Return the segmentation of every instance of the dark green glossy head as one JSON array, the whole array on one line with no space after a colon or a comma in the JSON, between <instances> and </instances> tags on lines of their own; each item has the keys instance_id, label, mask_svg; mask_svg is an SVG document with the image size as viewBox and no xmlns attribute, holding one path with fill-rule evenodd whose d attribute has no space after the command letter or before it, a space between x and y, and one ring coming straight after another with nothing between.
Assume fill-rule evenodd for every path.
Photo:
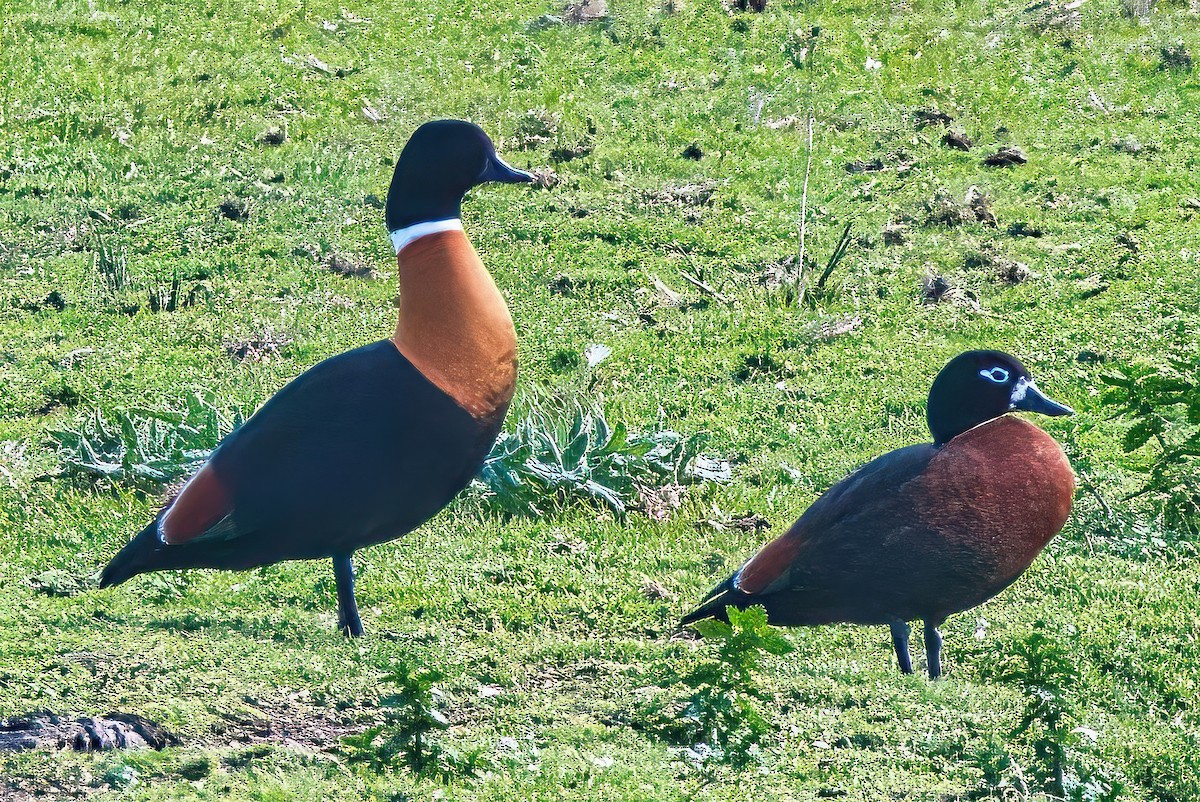
<instances>
[{"instance_id":1,"label":"dark green glossy head","mask_svg":"<svg viewBox=\"0 0 1200 802\"><path fill-rule=\"evenodd\" d=\"M512 183L533 181L531 173L512 168L497 156L492 141L482 129L471 123L458 120L439 120L425 123L416 130L404 148L397 162L388 195L385 213L388 230L393 231L419 223L459 218L462 198L469 189L482 183L493 181Z\"/></svg>"},{"instance_id":2,"label":"dark green glossy head","mask_svg":"<svg viewBox=\"0 0 1200 802\"><path fill-rule=\"evenodd\" d=\"M1073 410L1048 398L1037 387L1025 366L1013 356L998 351L978 350L963 353L951 360L936 377L929 393L927 413L929 427L936 444L944 444L958 435L980 424L1014 410L1030 411L1051 416L1071 415Z\"/></svg>"}]
</instances>

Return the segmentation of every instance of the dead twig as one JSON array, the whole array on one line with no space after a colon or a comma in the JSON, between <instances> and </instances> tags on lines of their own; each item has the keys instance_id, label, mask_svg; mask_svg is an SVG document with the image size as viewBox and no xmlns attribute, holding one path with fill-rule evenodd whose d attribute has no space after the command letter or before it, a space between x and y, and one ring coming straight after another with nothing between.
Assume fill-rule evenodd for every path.
<instances>
[{"instance_id":1,"label":"dead twig","mask_svg":"<svg viewBox=\"0 0 1200 802\"><path fill-rule=\"evenodd\" d=\"M727 304L731 303L731 299L718 291L710 285L698 278L681 269L680 268L679 273L682 278L690 284L705 294L723 303Z\"/></svg>"}]
</instances>

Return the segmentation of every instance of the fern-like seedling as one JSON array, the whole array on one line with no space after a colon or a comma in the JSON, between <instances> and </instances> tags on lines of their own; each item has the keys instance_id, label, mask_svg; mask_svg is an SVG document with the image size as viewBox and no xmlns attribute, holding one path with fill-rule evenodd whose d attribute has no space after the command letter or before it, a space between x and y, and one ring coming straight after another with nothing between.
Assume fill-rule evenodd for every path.
<instances>
[{"instance_id":1,"label":"fern-like seedling","mask_svg":"<svg viewBox=\"0 0 1200 802\"><path fill-rule=\"evenodd\" d=\"M711 756L735 766L743 766L751 761L759 745L771 731L771 721L758 705L765 695L758 682L757 673L766 654L783 655L793 650L790 642L768 623L766 612L761 606L742 610L727 606L728 623L711 619L696 623L693 627L703 635L709 655L685 673L675 679L665 693L652 698L638 723L641 728L674 742L688 745L696 755Z\"/></svg>"},{"instance_id":2,"label":"fern-like seedling","mask_svg":"<svg viewBox=\"0 0 1200 802\"><path fill-rule=\"evenodd\" d=\"M1134 365L1102 375L1101 380L1110 387L1103 398L1104 403L1114 409L1114 416L1133 420L1122 443L1124 451L1130 453L1149 447L1153 452L1153 461L1141 468L1147 476L1145 485L1127 498L1149 497L1161 513L1166 526L1193 534L1200 533L1200 449L1200 360L1178 356L1170 358L1165 366Z\"/></svg>"}]
</instances>

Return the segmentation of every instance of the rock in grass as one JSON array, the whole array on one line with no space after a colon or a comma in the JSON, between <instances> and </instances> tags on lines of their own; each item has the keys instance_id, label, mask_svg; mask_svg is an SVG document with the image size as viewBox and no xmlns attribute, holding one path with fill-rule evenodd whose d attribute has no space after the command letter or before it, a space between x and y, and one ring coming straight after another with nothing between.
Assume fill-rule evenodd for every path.
<instances>
[{"instance_id":1,"label":"rock in grass","mask_svg":"<svg viewBox=\"0 0 1200 802\"><path fill-rule=\"evenodd\" d=\"M234 197L230 197L221 201L216 210L215 214L217 219L226 219L239 222L243 222L249 218L251 211L251 205L248 199Z\"/></svg>"},{"instance_id":2,"label":"rock in grass","mask_svg":"<svg viewBox=\"0 0 1200 802\"><path fill-rule=\"evenodd\" d=\"M271 146L278 146L283 144L287 138L286 132L280 126L271 126L258 135L257 140L260 144Z\"/></svg>"},{"instance_id":3,"label":"rock in grass","mask_svg":"<svg viewBox=\"0 0 1200 802\"><path fill-rule=\"evenodd\" d=\"M1012 167L1026 164L1028 161L1028 156L1022 149L1016 146L1010 146L1001 149L995 153L985 158L983 162L985 166L994 167Z\"/></svg>"},{"instance_id":4,"label":"rock in grass","mask_svg":"<svg viewBox=\"0 0 1200 802\"><path fill-rule=\"evenodd\" d=\"M570 3L563 11L562 20L570 24L584 24L605 19L608 15L606 0L580 0Z\"/></svg>"},{"instance_id":5,"label":"rock in grass","mask_svg":"<svg viewBox=\"0 0 1200 802\"><path fill-rule=\"evenodd\" d=\"M1176 71L1191 71L1193 64L1193 59L1187 47L1181 41L1161 48L1161 56L1160 69Z\"/></svg>"},{"instance_id":6,"label":"rock in grass","mask_svg":"<svg viewBox=\"0 0 1200 802\"><path fill-rule=\"evenodd\" d=\"M113 712L103 716L67 719L46 711L0 720L0 752L36 749L77 751L84 752L151 748L157 750L181 743L176 736L156 723L136 714Z\"/></svg>"},{"instance_id":7,"label":"rock in grass","mask_svg":"<svg viewBox=\"0 0 1200 802\"><path fill-rule=\"evenodd\" d=\"M962 132L954 130L948 130L944 135L941 142L948 147L963 151L969 151L973 146L973 142Z\"/></svg>"}]
</instances>

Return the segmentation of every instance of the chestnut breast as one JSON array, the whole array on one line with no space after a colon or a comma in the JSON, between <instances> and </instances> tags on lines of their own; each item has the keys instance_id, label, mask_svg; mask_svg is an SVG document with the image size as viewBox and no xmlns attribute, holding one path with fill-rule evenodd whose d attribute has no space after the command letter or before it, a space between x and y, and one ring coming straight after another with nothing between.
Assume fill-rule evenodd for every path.
<instances>
[{"instance_id":1,"label":"chestnut breast","mask_svg":"<svg viewBox=\"0 0 1200 802\"><path fill-rule=\"evenodd\" d=\"M960 434L941 448L915 483L916 515L923 525L939 542L946 561L966 563L959 567L977 581L970 598L945 600L956 609L942 611L948 613L970 608L1000 591L1024 571L1047 543L1063 527L1071 509L1075 481L1068 461L1058 443L1041 429L1017 417L1006 415Z\"/></svg>"},{"instance_id":2,"label":"chestnut breast","mask_svg":"<svg viewBox=\"0 0 1200 802\"><path fill-rule=\"evenodd\" d=\"M468 239L461 231L445 231L422 237L403 249L398 256L401 289L399 322L393 340L401 352L422 374L478 420L489 420L503 415L514 391L517 366L515 330L507 305Z\"/></svg>"}]
</instances>

